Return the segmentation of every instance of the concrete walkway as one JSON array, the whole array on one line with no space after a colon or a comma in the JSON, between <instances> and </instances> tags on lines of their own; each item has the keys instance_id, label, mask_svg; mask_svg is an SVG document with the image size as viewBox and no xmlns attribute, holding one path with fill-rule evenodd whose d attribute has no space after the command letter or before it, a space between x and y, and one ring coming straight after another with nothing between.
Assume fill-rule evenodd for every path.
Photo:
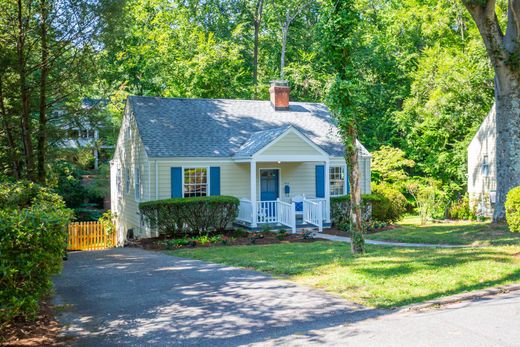
<instances>
[{"instance_id":1,"label":"concrete walkway","mask_svg":"<svg viewBox=\"0 0 520 347\"><path fill-rule=\"evenodd\" d=\"M146 251L134 248L124 248L105 251L79 252L71 253L61 275L55 278L57 317L67 335L78 336L75 345L94 346L128 345L132 346L161 345L234 346L274 339L314 329L319 329L362 320L384 314L389 311L367 309L329 294L281 280L256 272L170 256L159 252Z\"/></svg>"},{"instance_id":2,"label":"concrete walkway","mask_svg":"<svg viewBox=\"0 0 520 347\"><path fill-rule=\"evenodd\" d=\"M436 244L409 243L390 242L365 239L366 244L386 246L401 247L413 247L436 248L464 248L473 247L475 246L462 245ZM344 242L351 243L351 238L342 236L332 235L321 233L317 233L316 237L333 241Z\"/></svg>"}]
</instances>

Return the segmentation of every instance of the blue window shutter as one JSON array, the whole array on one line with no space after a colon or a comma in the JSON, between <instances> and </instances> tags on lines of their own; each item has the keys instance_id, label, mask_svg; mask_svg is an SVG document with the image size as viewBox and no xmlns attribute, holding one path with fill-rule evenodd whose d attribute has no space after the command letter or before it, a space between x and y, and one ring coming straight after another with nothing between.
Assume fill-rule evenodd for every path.
<instances>
[{"instance_id":1,"label":"blue window shutter","mask_svg":"<svg viewBox=\"0 0 520 347\"><path fill-rule=\"evenodd\" d=\"M210 195L212 196L216 196L220 195L220 167L210 167Z\"/></svg>"},{"instance_id":2,"label":"blue window shutter","mask_svg":"<svg viewBox=\"0 0 520 347\"><path fill-rule=\"evenodd\" d=\"M316 197L319 198L324 198L325 196L325 166L323 165L316 165L316 176L315 174L316 180Z\"/></svg>"},{"instance_id":3,"label":"blue window shutter","mask_svg":"<svg viewBox=\"0 0 520 347\"><path fill-rule=\"evenodd\" d=\"M350 186L348 170L348 166L345 166L345 178L346 190L346 194L350 194Z\"/></svg>"},{"instance_id":4,"label":"blue window shutter","mask_svg":"<svg viewBox=\"0 0 520 347\"><path fill-rule=\"evenodd\" d=\"M172 167L171 170L171 197L174 198L181 198L182 196L182 168L180 167Z\"/></svg>"}]
</instances>

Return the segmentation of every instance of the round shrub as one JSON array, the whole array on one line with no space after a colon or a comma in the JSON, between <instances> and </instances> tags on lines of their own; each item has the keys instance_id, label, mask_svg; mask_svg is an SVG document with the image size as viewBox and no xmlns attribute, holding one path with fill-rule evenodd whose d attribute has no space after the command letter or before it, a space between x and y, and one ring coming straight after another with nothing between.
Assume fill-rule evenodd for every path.
<instances>
[{"instance_id":1,"label":"round shrub","mask_svg":"<svg viewBox=\"0 0 520 347\"><path fill-rule=\"evenodd\" d=\"M29 320L34 318L38 312L40 299L49 292L52 286L50 276L60 271L66 245L66 226L72 217L72 212L66 208L60 196L51 192L47 189L31 183L22 182L18 183L6 183L0 184L0 274L0 326L4 323L17 319Z\"/></svg>"},{"instance_id":2,"label":"round shrub","mask_svg":"<svg viewBox=\"0 0 520 347\"><path fill-rule=\"evenodd\" d=\"M350 194L339 196L331 197L330 202L332 223L333 221L334 225L342 230L347 230L349 225L351 221L350 210L351 199ZM362 194L362 204L361 208L363 221L367 222L372 219L371 211L373 206L381 201L382 197L378 195L374 194Z\"/></svg>"},{"instance_id":3,"label":"round shrub","mask_svg":"<svg viewBox=\"0 0 520 347\"><path fill-rule=\"evenodd\" d=\"M372 219L382 222L390 223L394 223L402 219L406 211L406 208L408 203L404 195L397 189L387 184L377 184L373 186L373 193L381 197L381 198L378 202L373 204L372 209Z\"/></svg>"},{"instance_id":4,"label":"round shrub","mask_svg":"<svg viewBox=\"0 0 520 347\"><path fill-rule=\"evenodd\" d=\"M150 223L151 227L158 228L159 233L174 236L179 232L192 232L197 233L208 232L214 230L222 231L237 217L239 204L239 200L231 196L210 196L206 197L178 198L144 202L139 204L139 208L141 212L147 219Z\"/></svg>"},{"instance_id":5,"label":"round shrub","mask_svg":"<svg viewBox=\"0 0 520 347\"><path fill-rule=\"evenodd\" d=\"M520 232L520 186L514 188L509 191L507 195L505 204L506 214L506 218L510 231L515 232Z\"/></svg>"}]
</instances>

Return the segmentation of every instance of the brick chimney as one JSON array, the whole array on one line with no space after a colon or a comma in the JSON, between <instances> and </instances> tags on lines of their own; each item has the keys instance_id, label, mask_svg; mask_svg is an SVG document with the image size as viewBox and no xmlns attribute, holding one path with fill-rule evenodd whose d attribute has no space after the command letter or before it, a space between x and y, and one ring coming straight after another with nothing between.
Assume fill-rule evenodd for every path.
<instances>
[{"instance_id":1,"label":"brick chimney","mask_svg":"<svg viewBox=\"0 0 520 347\"><path fill-rule=\"evenodd\" d=\"M290 88L287 81L281 80L270 81L270 90L269 88L271 106L277 111L285 110L289 110L289 102Z\"/></svg>"}]
</instances>

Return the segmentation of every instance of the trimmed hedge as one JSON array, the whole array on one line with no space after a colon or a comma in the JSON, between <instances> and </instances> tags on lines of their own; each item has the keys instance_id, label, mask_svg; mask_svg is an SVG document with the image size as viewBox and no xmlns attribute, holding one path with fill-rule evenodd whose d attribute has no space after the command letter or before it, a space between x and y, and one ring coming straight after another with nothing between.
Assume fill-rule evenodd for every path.
<instances>
[{"instance_id":1,"label":"trimmed hedge","mask_svg":"<svg viewBox=\"0 0 520 347\"><path fill-rule=\"evenodd\" d=\"M350 215L350 194L335 197L331 197L330 201L331 211L331 216L332 222L338 227L345 225L350 224L351 220ZM367 222L367 221L371 220L373 206L380 202L383 198L381 196L374 194L363 194L362 197L362 207L363 221Z\"/></svg>"},{"instance_id":2,"label":"trimmed hedge","mask_svg":"<svg viewBox=\"0 0 520 347\"><path fill-rule=\"evenodd\" d=\"M514 188L509 191L507 195L505 204L506 214L506 220L509 227L510 231L515 232L520 232L520 186Z\"/></svg>"},{"instance_id":3,"label":"trimmed hedge","mask_svg":"<svg viewBox=\"0 0 520 347\"><path fill-rule=\"evenodd\" d=\"M72 217L72 211L66 208L64 203L60 196L35 184L26 182L0 184L0 327L7 322L14 320L30 320L35 318L39 310L39 302L41 298L49 293L52 286L50 276L60 272L66 244L66 226Z\"/></svg>"},{"instance_id":4,"label":"trimmed hedge","mask_svg":"<svg viewBox=\"0 0 520 347\"><path fill-rule=\"evenodd\" d=\"M139 208L142 214L148 221L152 228L158 228L159 233L171 236L174 236L179 233L207 233L214 230L221 231L238 216L239 199L231 196L209 196L207 197L177 198L144 202L139 204Z\"/></svg>"}]
</instances>

